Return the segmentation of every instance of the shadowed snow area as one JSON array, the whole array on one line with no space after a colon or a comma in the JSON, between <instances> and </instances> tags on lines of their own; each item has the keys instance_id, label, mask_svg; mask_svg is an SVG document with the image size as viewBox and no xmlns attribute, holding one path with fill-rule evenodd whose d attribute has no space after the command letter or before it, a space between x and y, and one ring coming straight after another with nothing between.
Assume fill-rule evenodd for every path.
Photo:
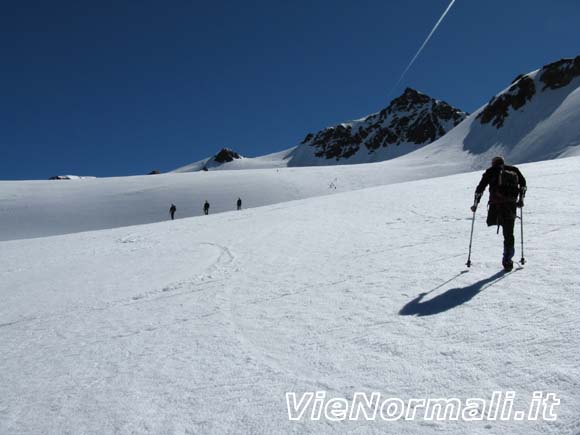
<instances>
[{"instance_id":1,"label":"shadowed snow area","mask_svg":"<svg viewBox=\"0 0 580 435\"><path fill-rule=\"evenodd\" d=\"M577 296L580 268L578 260L580 157L521 165L529 186L524 214L527 264L508 274L500 273L501 237L485 225L485 206L477 212L471 269L465 269L474 188L481 174L476 172L340 193L233 212L144 225L0 243L0 434L125 434L326 433L467 434L577 434L580 429L579 301ZM289 421L284 393L326 390L331 397L351 398L355 391L378 392L405 400L424 397L489 397L493 391L514 390L519 395L514 406L525 407L533 391L554 392L562 399L557 422L437 422L411 421ZM204 188L190 188L188 174L159 177L148 186L136 177L134 194L114 192L115 180L83 180L84 187L108 185L110 194L91 199L102 206L121 197L134 208L133 196L149 188L157 202L141 207L152 210L172 201L163 191L163 182L184 181L180 195L206 199ZM2 238L7 238L6 224L15 225L20 236L50 234L62 227L54 223L50 202L29 191L31 221L25 224L2 215ZM308 180L294 184L272 169L272 183L287 188L289 200L301 196L292 189L307 189ZM82 231L85 217L82 203L70 212L80 222L73 229ZM98 216L110 225L122 217L105 212ZM80 184L58 184L64 196ZM516 235L516 259L520 258L519 222ZM242 173L238 187L252 179ZM10 193L18 203L18 187ZM42 228L43 209L49 222ZM232 204L238 196L232 189Z\"/></svg>"}]
</instances>

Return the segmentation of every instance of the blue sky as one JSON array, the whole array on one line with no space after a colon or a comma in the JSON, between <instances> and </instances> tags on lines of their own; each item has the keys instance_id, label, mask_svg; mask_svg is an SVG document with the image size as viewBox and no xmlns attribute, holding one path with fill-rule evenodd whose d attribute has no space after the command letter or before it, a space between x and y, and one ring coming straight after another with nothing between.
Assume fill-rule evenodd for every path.
<instances>
[{"instance_id":1,"label":"blue sky","mask_svg":"<svg viewBox=\"0 0 580 435\"><path fill-rule=\"evenodd\" d=\"M446 0L212 1L173 0L169 1L21 1L5 2L0 19L0 179L42 179L58 174L108 176L142 174L154 169L167 171L210 155L226 145L249 157L295 146L309 131L376 112L408 85L471 113L518 75L555 60L580 54L578 31L580 4L577 0L485 0L458 0L408 74L389 97L390 89L450 1Z\"/></svg>"}]
</instances>

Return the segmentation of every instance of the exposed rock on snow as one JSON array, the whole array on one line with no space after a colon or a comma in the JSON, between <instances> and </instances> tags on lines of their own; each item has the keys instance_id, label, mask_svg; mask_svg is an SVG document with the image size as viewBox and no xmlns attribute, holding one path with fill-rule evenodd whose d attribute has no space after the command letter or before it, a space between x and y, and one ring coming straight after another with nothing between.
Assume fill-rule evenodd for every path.
<instances>
[{"instance_id":1,"label":"exposed rock on snow","mask_svg":"<svg viewBox=\"0 0 580 435\"><path fill-rule=\"evenodd\" d=\"M510 109L517 110L521 108L533 98L537 91L536 86L535 77L539 74L539 79L543 84L541 91L558 89L567 86L576 77L580 76L580 56L574 58L562 59L542 67L538 74L532 73L525 75L521 74L515 78L510 88L501 94L492 98L486 107L482 110L476 118L483 124L491 123L498 128L503 127L504 123L510 112Z\"/></svg>"},{"instance_id":2,"label":"exposed rock on snow","mask_svg":"<svg viewBox=\"0 0 580 435\"><path fill-rule=\"evenodd\" d=\"M516 110L525 105L527 101L531 100L536 92L534 80L528 76L519 76L514 81L508 91L497 97L493 97L489 103L477 117L482 124L490 123L498 128L502 127L509 113L510 109Z\"/></svg>"},{"instance_id":3,"label":"exposed rock on snow","mask_svg":"<svg viewBox=\"0 0 580 435\"><path fill-rule=\"evenodd\" d=\"M315 149L314 155L320 158L340 160L349 158L355 154L364 151L371 154L378 149L394 145L409 144L419 145L433 142L462 121L468 115L442 101L436 100L411 88L407 88L402 95L392 101L388 107L375 114L367 116L362 120L350 122L327 128L315 134L309 133L302 142L302 146L309 146Z\"/></svg>"},{"instance_id":4,"label":"exposed rock on snow","mask_svg":"<svg viewBox=\"0 0 580 435\"><path fill-rule=\"evenodd\" d=\"M67 175L58 175L56 176L52 176L48 179L51 180L69 180L88 179L93 179L97 177L92 176L87 176Z\"/></svg>"},{"instance_id":5,"label":"exposed rock on snow","mask_svg":"<svg viewBox=\"0 0 580 435\"><path fill-rule=\"evenodd\" d=\"M543 89L549 88L551 89L555 89L563 87L567 85L576 77L580 76L580 55L575 58L562 59L556 62L547 65L542 68L540 79L545 85Z\"/></svg>"},{"instance_id":6,"label":"exposed rock on snow","mask_svg":"<svg viewBox=\"0 0 580 435\"><path fill-rule=\"evenodd\" d=\"M240 159L241 157L238 153L234 151L229 148L222 148L213 158L214 161L218 163L224 163L233 161L235 159Z\"/></svg>"}]
</instances>

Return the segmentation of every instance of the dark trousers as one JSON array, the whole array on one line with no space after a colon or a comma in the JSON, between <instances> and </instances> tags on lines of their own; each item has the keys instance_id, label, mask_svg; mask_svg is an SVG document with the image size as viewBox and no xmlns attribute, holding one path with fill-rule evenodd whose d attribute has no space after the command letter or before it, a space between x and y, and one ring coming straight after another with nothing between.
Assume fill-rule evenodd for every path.
<instances>
[{"instance_id":1,"label":"dark trousers","mask_svg":"<svg viewBox=\"0 0 580 435\"><path fill-rule=\"evenodd\" d=\"M173 211L169 214L171 214L171 219L174 220L174 218L175 212Z\"/></svg>"},{"instance_id":2,"label":"dark trousers","mask_svg":"<svg viewBox=\"0 0 580 435\"><path fill-rule=\"evenodd\" d=\"M515 223L515 219L504 219L501 223L504 240L504 257L508 257L511 259L514 253L515 247L514 229Z\"/></svg>"},{"instance_id":3,"label":"dark trousers","mask_svg":"<svg viewBox=\"0 0 580 435\"><path fill-rule=\"evenodd\" d=\"M504 258L510 259L514 256L515 245L514 230L516 215L516 204L511 202L507 203L499 203L489 204L487 220L487 226L501 226L504 240L503 244L504 248Z\"/></svg>"},{"instance_id":4,"label":"dark trousers","mask_svg":"<svg viewBox=\"0 0 580 435\"><path fill-rule=\"evenodd\" d=\"M204 209L204 214L207 215L209 214L209 209Z\"/></svg>"}]
</instances>

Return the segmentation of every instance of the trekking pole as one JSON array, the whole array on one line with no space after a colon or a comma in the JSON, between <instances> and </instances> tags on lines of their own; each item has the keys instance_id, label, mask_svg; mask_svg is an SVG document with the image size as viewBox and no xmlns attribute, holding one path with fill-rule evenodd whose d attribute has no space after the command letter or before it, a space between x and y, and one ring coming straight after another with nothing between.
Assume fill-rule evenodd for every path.
<instances>
[{"instance_id":1,"label":"trekking pole","mask_svg":"<svg viewBox=\"0 0 580 435\"><path fill-rule=\"evenodd\" d=\"M474 225L476 211L473 211L473 214L471 228L471 233L470 237L469 250L468 258L466 264L467 267L469 268L471 265L471 259L472 241L473 237Z\"/></svg>"},{"instance_id":2,"label":"trekking pole","mask_svg":"<svg viewBox=\"0 0 580 435\"><path fill-rule=\"evenodd\" d=\"M524 207L520 208L520 214L521 234L521 264L523 265L525 264L524 249L524 240L523 221L523 208Z\"/></svg>"},{"instance_id":3,"label":"trekking pole","mask_svg":"<svg viewBox=\"0 0 580 435\"><path fill-rule=\"evenodd\" d=\"M523 265L525 264L524 249L524 240L523 219L523 201L525 197L527 189L527 187L523 185L520 189L520 199L522 207L520 207L520 216L521 238L521 264Z\"/></svg>"},{"instance_id":4,"label":"trekking pole","mask_svg":"<svg viewBox=\"0 0 580 435\"><path fill-rule=\"evenodd\" d=\"M468 258L466 264L468 268L471 266L471 258L472 244L474 227L475 217L478 203L478 199L482 196L478 196L478 194L476 194L474 201L474 206L472 219L471 230L469 247L469 251Z\"/></svg>"}]
</instances>

